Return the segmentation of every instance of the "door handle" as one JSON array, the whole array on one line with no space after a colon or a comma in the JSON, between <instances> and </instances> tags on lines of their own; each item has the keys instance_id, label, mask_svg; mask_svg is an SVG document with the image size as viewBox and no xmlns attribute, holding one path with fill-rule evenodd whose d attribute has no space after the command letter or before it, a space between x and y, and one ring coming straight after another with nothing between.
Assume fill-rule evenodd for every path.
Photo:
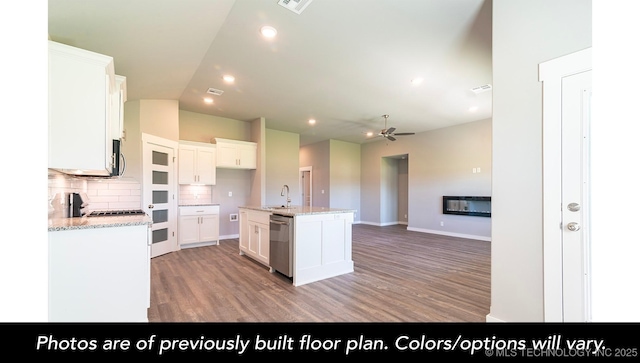
<instances>
[{"instance_id":1,"label":"door handle","mask_svg":"<svg viewBox=\"0 0 640 363\"><path fill-rule=\"evenodd\" d=\"M581 227L580 226L577 222L571 222L567 224L567 229L574 232L580 230Z\"/></svg>"}]
</instances>

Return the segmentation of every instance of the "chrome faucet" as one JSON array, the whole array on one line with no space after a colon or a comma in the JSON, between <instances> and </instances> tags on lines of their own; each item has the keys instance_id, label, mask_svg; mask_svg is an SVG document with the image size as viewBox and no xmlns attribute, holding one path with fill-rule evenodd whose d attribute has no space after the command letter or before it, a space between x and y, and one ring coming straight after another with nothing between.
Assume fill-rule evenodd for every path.
<instances>
[{"instance_id":1,"label":"chrome faucet","mask_svg":"<svg viewBox=\"0 0 640 363\"><path fill-rule=\"evenodd\" d=\"M289 186L285 184L282 189L281 194L281 196L285 196L285 188L286 190L287 204L287 208L290 208L291 206L291 200L289 196Z\"/></svg>"}]
</instances>

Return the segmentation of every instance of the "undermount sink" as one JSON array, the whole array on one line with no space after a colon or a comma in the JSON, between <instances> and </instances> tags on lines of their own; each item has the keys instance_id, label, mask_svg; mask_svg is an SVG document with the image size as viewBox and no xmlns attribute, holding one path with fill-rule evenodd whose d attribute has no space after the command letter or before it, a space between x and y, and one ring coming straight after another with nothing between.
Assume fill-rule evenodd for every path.
<instances>
[{"instance_id":1,"label":"undermount sink","mask_svg":"<svg viewBox=\"0 0 640 363\"><path fill-rule=\"evenodd\" d=\"M265 206L267 207L263 207L263 209L272 210L276 210L291 209L291 207L281 206Z\"/></svg>"}]
</instances>

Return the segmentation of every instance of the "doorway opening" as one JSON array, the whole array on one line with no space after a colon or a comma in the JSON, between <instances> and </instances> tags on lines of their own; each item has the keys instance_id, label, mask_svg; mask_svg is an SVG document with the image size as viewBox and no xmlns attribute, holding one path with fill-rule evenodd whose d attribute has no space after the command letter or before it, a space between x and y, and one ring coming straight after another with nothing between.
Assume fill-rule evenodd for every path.
<instances>
[{"instance_id":1,"label":"doorway opening","mask_svg":"<svg viewBox=\"0 0 640 363\"><path fill-rule=\"evenodd\" d=\"M313 196L312 189L312 166L303 167L299 168L299 180L301 193L301 197L302 205L306 207L310 207L313 205L312 194Z\"/></svg>"},{"instance_id":2,"label":"doorway opening","mask_svg":"<svg viewBox=\"0 0 640 363\"><path fill-rule=\"evenodd\" d=\"M409 204L408 171L408 154L401 154L392 156L383 157L381 161L381 184L380 225L384 226L389 225L408 225L409 213L408 202Z\"/></svg>"}]
</instances>

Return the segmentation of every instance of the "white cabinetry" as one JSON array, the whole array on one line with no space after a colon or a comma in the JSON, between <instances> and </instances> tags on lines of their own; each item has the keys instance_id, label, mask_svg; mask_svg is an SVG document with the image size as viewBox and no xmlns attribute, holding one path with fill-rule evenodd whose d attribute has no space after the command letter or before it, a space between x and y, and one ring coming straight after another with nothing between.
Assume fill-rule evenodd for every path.
<instances>
[{"instance_id":1,"label":"white cabinetry","mask_svg":"<svg viewBox=\"0 0 640 363\"><path fill-rule=\"evenodd\" d=\"M126 77L118 75L115 75L115 88L112 93L111 100L112 109L111 114L111 134L113 139L124 139L124 128L123 124L124 120L124 104L127 100L126 85Z\"/></svg>"},{"instance_id":2,"label":"white cabinetry","mask_svg":"<svg viewBox=\"0 0 640 363\"><path fill-rule=\"evenodd\" d=\"M183 141L179 141L179 158L178 162L179 176L179 184L191 184L216 185L216 162L217 154L216 145L212 144Z\"/></svg>"},{"instance_id":3,"label":"white cabinetry","mask_svg":"<svg viewBox=\"0 0 640 363\"><path fill-rule=\"evenodd\" d=\"M181 248L195 247L207 245L219 244L219 206L215 205L208 205L204 206L179 206L179 226L178 237Z\"/></svg>"},{"instance_id":4,"label":"white cabinetry","mask_svg":"<svg viewBox=\"0 0 640 363\"><path fill-rule=\"evenodd\" d=\"M270 212L264 212L246 209L240 209L240 231L239 240L240 254L245 254L254 259L266 265L269 265L269 235L270 231L269 222Z\"/></svg>"},{"instance_id":5,"label":"white cabinetry","mask_svg":"<svg viewBox=\"0 0 640 363\"><path fill-rule=\"evenodd\" d=\"M147 311L150 299L150 265L149 226L145 224L119 227L92 228L56 231L50 231L48 244L49 256L48 274L49 278L48 313L50 322L147 322Z\"/></svg>"},{"instance_id":6,"label":"white cabinetry","mask_svg":"<svg viewBox=\"0 0 640 363\"><path fill-rule=\"evenodd\" d=\"M217 162L217 167L223 168L246 169L256 169L257 163L257 144L253 142L225 139L219 138L215 138L216 142L218 155Z\"/></svg>"},{"instance_id":7,"label":"white cabinetry","mask_svg":"<svg viewBox=\"0 0 640 363\"><path fill-rule=\"evenodd\" d=\"M354 264L352 260L352 227L354 214L350 212L336 212L333 213L303 214L295 216L294 241L294 267L293 284L297 286L354 271Z\"/></svg>"},{"instance_id":8,"label":"white cabinetry","mask_svg":"<svg viewBox=\"0 0 640 363\"><path fill-rule=\"evenodd\" d=\"M68 173L90 175L109 175L112 169L113 160L112 131L112 98L115 87L114 61L112 57L49 41L48 60L48 130L48 167Z\"/></svg>"}]
</instances>

